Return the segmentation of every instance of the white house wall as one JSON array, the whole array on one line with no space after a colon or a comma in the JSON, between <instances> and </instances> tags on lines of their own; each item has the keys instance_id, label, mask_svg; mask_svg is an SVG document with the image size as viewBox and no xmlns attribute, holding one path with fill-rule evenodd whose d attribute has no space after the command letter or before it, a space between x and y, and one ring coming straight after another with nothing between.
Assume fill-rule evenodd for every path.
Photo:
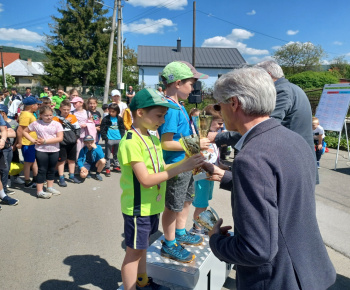
<instances>
[{"instance_id":1,"label":"white house wall","mask_svg":"<svg viewBox=\"0 0 350 290\"><path fill-rule=\"evenodd\" d=\"M149 87L154 88L159 84L159 77L163 69L163 67L140 67L139 72L139 83L141 86L143 80L145 85L145 87ZM211 88L213 87L215 82L218 78L219 73L220 74L224 74L230 71L231 71L231 69L227 69L207 68L198 68L198 71L205 74L209 75L208 79L201 80L205 85L206 88ZM143 74L144 72L143 78L142 80L142 72Z\"/></svg>"}]
</instances>

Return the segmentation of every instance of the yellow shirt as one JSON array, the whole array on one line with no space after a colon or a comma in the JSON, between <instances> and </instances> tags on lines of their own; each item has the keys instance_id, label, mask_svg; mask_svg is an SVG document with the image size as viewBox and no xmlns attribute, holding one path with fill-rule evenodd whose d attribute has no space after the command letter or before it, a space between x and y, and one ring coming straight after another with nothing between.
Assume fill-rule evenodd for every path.
<instances>
[{"instance_id":1,"label":"yellow shirt","mask_svg":"<svg viewBox=\"0 0 350 290\"><path fill-rule=\"evenodd\" d=\"M19 122L19 126L28 127L29 125L30 124L36 121L36 119L33 113L26 111L22 111L19 117L18 124ZM28 139L23 136L22 137L22 145L35 145L28 140ZM35 131L29 133L29 134L32 138L37 139L37 135Z\"/></svg>"}]
</instances>

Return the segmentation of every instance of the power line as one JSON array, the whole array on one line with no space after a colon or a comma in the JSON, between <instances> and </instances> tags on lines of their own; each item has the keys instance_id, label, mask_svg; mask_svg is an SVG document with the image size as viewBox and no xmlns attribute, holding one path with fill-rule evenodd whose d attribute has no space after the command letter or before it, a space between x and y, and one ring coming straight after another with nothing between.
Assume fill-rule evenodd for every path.
<instances>
[{"instance_id":1,"label":"power line","mask_svg":"<svg viewBox=\"0 0 350 290\"><path fill-rule=\"evenodd\" d=\"M160 9L169 7L170 5L179 0L169 0L171 1L167 1L164 5L151 8L146 11L140 13L130 19L126 22L124 22L125 24L129 23L133 21L137 21L137 20L142 18L143 17L148 14L149 15L156 13ZM150 13L148 13L152 11L154 12ZM140 16L141 15L143 16Z\"/></svg>"},{"instance_id":2,"label":"power line","mask_svg":"<svg viewBox=\"0 0 350 290\"><path fill-rule=\"evenodd\" d=\"M213 15L209 13L205 12L202 11L197 9L197 11L205 15L227 23L231 24L244 29L264 36L270 38L286 43L287 43L291 42L286 40L264 33L260 32L259 31L248 28L232 22L221 18ZM344 55L346 54L333 53L335 52L324 51L327 53L337 55Z\"/></svg>"},{"instance_id":3,"label":"power line","mask_svg":"<svg viewBox=\"0 0 350 290\"><path fill-rule=\"evenodd\" d=\"M130 33L131 33L142 30L149 27L157 25L160 23L164 22L168 20L174 19L178 17L188 13L191 12L192 12L192 10L188 10L171 18L165 19L164 20L148 26L143 27L139 29L131 31L124 33L124 35Z\"/></svg>"}]
</instances>

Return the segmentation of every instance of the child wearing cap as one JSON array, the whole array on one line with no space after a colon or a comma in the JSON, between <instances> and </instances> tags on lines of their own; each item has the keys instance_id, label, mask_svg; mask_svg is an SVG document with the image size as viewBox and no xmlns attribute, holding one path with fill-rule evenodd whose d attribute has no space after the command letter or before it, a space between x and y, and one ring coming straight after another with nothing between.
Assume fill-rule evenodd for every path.
<instances>
[{"instance_id":1,"label":"child wearing cap","mask_svg":"<svg viewBox=\"0 0 350 290\"><path fill-rule=\"evenodd\" d=\"M83 138L84 143L84 147L80 150L79 155L77 162L80 172L80 176L82 179L91 178L90 171L96 172L94 179L101 181L104 180L100 174L105 166L106 162L102 148L100 145L95 144L95 140L92 135L88 135Z\"/></svg>"},{"instance_id":2,"label":"child wearing cap","mask_svg":"<svg viewBox=\"0 0 350 290\"><path fill-rule=\"evenodd\" d=\"M119 162L117 158L118 149L120 141L125 133L125 129L124 125L123 120L119 115L120 109L117 103L110 104L108 109L110 114L103 118L101 125L101 136L105 143L105 148L106 170L106 176L109 177L110 175L110 155L113 151L113 164L116 171L120 172L120 167Z\"/></svg>"},{"instance_id":3,"label":"child wearing cap","mask_svg":"<svg viewBox=\"0 0 350 290\"><path fill-rule=\"evenodd\" d=\"M201 73L197 72L193 66L187 62L181 61L175 61L168 64L164 69L161 76L166 89L167 94L166 98L168 102L176 106L180 110L169 109L165 117L165 122L158 130L161 140L165 163L170 164L177 162L185 157L185 153L179 142L181 135L185 137L196 133L192 131L189 117L184 107L178 103L179 101L187 99L193 88L193 84L199 79L209 78L208 76ZM165 239L162 246L161 255L181 262L189 262L193 260L195 256L190 252L178 245L180 244L195 245L200 245L204 239L201 236L188 233L185 228L186 222L191 204L194 198L194 183L191 170L182 173L171 179L167 183L165 203L165 209L162 218L162 222ZM201 150L207 150L210 143L209 139L205 138L200 140L200 144Z\"/></svg>"},{"instance_id":4,"label":"child wearing cap","mask_svg":"<svg viewBox=\"0 0 350 290\"><path fill-rule=\"evenodd\" d=\"M150 134L148 130L157 130L164 122L164 116L169 108L178 109L175 105L169 103L153 89L143 89L137 93L130 103L130 109L133 115L133 126L122 139L119 146L118 157L122 171L120 182L122 190L121 205L124 221L124 228L125 240L127 248L121 271L124 289L134 289L135 285L141 289L169 289L169 288L157 285L146 274L146 254L149 243L149 236L157 231L159 222L159 215L164 209L166 183L165 181L183 172L188 171L203 164L204 159L201 155L197 155L169 166L164 163L161 145L158 138Z\"/></svg>"},{"instance_id":5,"label":"child wearing cap","mask_svg":"<svg viewBox=\"0 0 350 290\"><path fill-rule=\"evenodd\" d=\"M78 156L81 149L84 145L84 137L89 134L87 127L87 124L90 120L92 123L92 118L91 113L90 113L84 109L85 104L84 103L83 99L80 97L74 97L70 102L72 103L75 109L72 113L75 115L79 123L79 125L81 129L80 134L80 138L78 138L77 143L77 152Z\"/></svg>"},{"instance_id":6,"label":"child wearing cap","mask_svg":"<svg viewBox=\"0 0 350 290\"><path fill-rule=\"evenodd\" d=\"M23 135L23 131L32 123L36 121L34 114L34 112L38 110L38 105L43 103L33 97L28 97L23 100L24 108L20 115L18 120L19 126L17 130L17 143L16 147L22 150L22 154L24 159L24 166L25 188L36 188L36 180L38 172L38 168L37 163L35 159L35 146L33 142L32 142ZM33 140L37 139L37 135L35 131L29 133ZM33 181L30 180L30 171L31 167L33 172Z\"/></svg>"},{"instance_id":7,"label":"child wearing cap","mask_svg":"<svg viewBox=\"0 0 350 290\"><path fill-rule=\"evenodd\" d=\"M23 136L31 142L35 144L35 157L38 165L37 188L37 196L41 198L47 199L54 195L60 195L59 191L53 188L55 174L55 170L58 160L60 148L59 144L63 139L63 127L59 122L53 121L53 109L48 106L41 106L39 113L41 118L37 121L33 122L23 130ZM31 132L35 132L38 138L33 138L30 134ZM44 192L43 185L46 180L47 182L47 188Z\"/></svg>"},{"instance_id":8,"label":"child wearing cap","mask_svg":"<svg viewBox=\"0 0 350 290\"><path fill-rule=\"evenodd\" d=\"M119 116L123 118L124 112L127 108L127 104L121 101L121 94L119 90L112 90L111 94L112 102L112 103L116 103L119 107L120 109Z\"/></svg>"}]
</instances>

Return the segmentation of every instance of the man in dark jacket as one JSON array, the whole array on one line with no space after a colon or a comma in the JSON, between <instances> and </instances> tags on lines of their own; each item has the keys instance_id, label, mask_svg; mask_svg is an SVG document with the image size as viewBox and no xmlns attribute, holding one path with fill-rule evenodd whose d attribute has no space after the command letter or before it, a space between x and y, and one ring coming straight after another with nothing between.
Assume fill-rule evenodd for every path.
<instances>
[{"instance_id":1,"label":"man in dark jacket","mask_svg":"<svg viewBox=\"0 0 350 290\"><path fill-rule=\"evenodd\" d=\"M285 128L276 120L269 117L275 107L276 91L271 77L262 68L242 68L222 76L215 84L214 95L221 107L221 112L228 130L236 131L243 135L235 147L240 150L233 164L232 172L226 172L214 166L208 167L212 173L212 180L221 181L222 186L232 190L232 204L234 223L234 236L226 236L228 227L221 227L222 218L209 233L211 250L220 260L237 265L236 276L237 289L247 290L256 289L326 289L335 282L336 274L323 243L316 219L315 198L315 167L308 165L314 161L314 153L306 142L300 135Z\"/></svg>"},{"instance_id":2,"label":"man in dark jacket","mask_svg":"<svg viewBox=\"0 0 350 290\"><path fill-rule=\"evenodd\" d=\"M103 118L101 125L101 131L100 129L102 139L105 141L105 159L107 160L106 165L106 176L109 177L110 175L110 161L109 157L112 151L113 153L113 157L114 169L118 172L120 172L120 166L117 157L118 150L119 144L121 140L125 133L125 129L124 125L123 120L119 115L120 109L117 103L111 103L108 108L109 113L110 114Z\"/></svg>"}]
</instances>

